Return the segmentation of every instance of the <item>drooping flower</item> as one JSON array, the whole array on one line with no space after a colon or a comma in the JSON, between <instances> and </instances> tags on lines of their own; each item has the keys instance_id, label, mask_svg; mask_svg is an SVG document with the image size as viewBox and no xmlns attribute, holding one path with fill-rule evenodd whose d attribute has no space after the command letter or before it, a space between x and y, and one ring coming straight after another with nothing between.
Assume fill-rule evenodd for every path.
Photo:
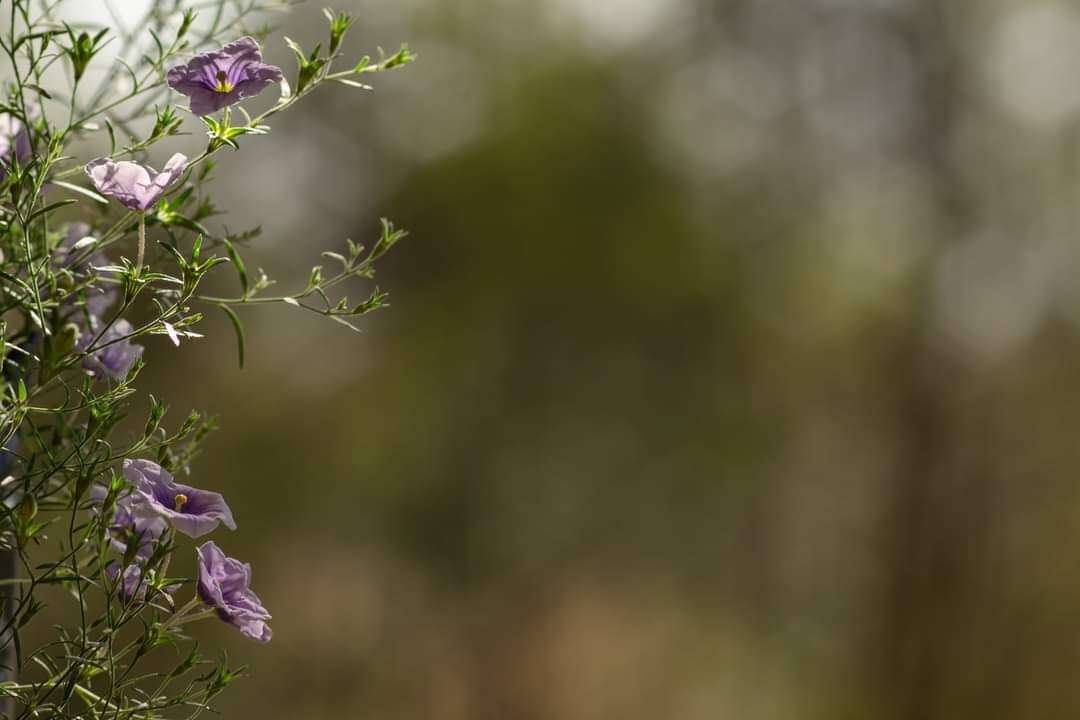
<instances>
[{"instance_id":1,"label":"drooping flower","mask_svg":"<svg viewBox=\"0 0 1080 720\"><path fill-rule=\"evenodd\" d=\"M135 363L142 355L144 350L143 346L132 343L125 338L135 330L128 321L121 319L114 322L104 333L96 344L100 349L94 351L83 359L83 367L97 375L101 375L116 380L124 380L130 372ZM100 332L100 323L92 316L89 330L82 332L75 347L81 351L85 351Z\"/></svg>"},{"instance_id":2,"label":"drooping flower","mask_svg":"<svg viewBox=\"0 0 1080 720\"><path fill-rule=\"evenodd\" d=\"M32 151L29 128L17 116L7 113L0 113L0 180L3 180L12 161L17 160L20 164L25 162L30 158Z\"/></svg>"},{"instance_id":3,"label":"drooping flower","mask_svg":"<svg viewBox=\"0 0 1080 720\"><path fill-rule=\"evenodd\" d=\"M100 158L92 161L85 166L85 170L99 192L115 199L130 210L144 212L154 205L162 196L169 186L178 179L186 167L187 157L177 152L168 161L160 173L150 167L131 161L117 161L107 158Z\"/></svg>"},{"instance_id":4,"label":"drooping flower","mask_svg":"<svg viewBox=\"0 0 1080 720\"><path fill-rule=\"evenodd\" d=\"M263 63L258 43L251 37L246 36L217 50L196 55L188 63L171 68L167 73L168 85L178 92L189 97L191 113L201 116L207 115L234 104L244 98L256 95L269 86L282 81L283 75L280 68Z\"/></svg>"},{"instance_id":5,"label":"drooping flower","mask_svg":"<svg viewBox=\"0 0 1080 720\"><path fill-rule=\"evenodd\" d=\"M69 225L64 239L53 253L55 267L66 269L75 275L78 280L83 280L91 273L93 268L106 265L108 261L103 253L97 252L75 264L75 257L81 253L75 246L90 235L91 229L86 223L74 222ZM119 291L113 284L103 287L85 286L83 290L86 311L93 318L101 319L104 314L118 299ZM65 314L74 308L78 298L73 293L64 300Z\"/></svg>"},{"instance_id":6,"label":"drooping flower","mask_svg":"<svg viewBox=\"0 0 1080 720\"><path fill-rule=\"evenodd\" d=\"M226 556L214 542L210 541L197 548L199 571L197 590L199 597L207 604L214 608L221 619L237 628L245 636L263 643L269 642L272 637L272 630L266 623L272 617L262 604L257 595L250 589L251 579L251 565Z\"/></svg>"},{"instance_id":7,"label":"drooping flower","mask_svg":"<svg viewBox=\"0 0 1080 720\"><path fill-rule=\"evenodd\" d=\"M123 475L134 487L132 511L137 515L162 518L177 531L194 538L200 537L214 530L220 523L235 531L236 526L229 508L222 495L175 482L171 474L152 461L144 459L125 459L123 465Z\"/></svg>"}]
</instances>

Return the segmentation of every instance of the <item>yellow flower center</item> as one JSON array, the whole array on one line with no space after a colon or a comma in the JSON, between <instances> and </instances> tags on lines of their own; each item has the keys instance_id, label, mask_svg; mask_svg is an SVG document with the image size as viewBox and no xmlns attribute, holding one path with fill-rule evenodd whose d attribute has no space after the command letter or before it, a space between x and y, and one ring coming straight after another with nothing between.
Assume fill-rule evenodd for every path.
<instances>
[{"instance_id":1,"label":"yellow flower center","mask_svg":"<svg viewBox=\"0 0 1080 720\"><path fill-rule=\"evenodd\" d=\"M175 511L180 512L185 504L188 502L188 497L182 493L178 493L175 497L174 501L175 505Z\"/></svg>"},{"instance_id":2,"label":"yellow flower center","mask_svg":"<svg viewBox=\"0 0 1080 720\"><path fill-rule=\"evenodd\" d=\"M232 91L234 88L233 84L229 82L227 75L225 71L218 71L216 76L217 80L217 84L214 88L215 92L226 94Z\"/></svg>"}]
</instances>

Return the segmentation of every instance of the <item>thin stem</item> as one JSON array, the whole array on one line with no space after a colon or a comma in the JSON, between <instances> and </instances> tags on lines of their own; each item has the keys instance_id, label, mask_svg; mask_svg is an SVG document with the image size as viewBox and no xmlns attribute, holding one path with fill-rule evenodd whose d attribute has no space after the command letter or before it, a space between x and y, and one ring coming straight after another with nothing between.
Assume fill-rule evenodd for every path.
<instances>
[{"instance_id":1,"label":"thin stem","mask_svg":"<svg viewBox=\"0 0 1080 720\"><path fill-rule=\"evenodd\" d=\"M136 278L140 275L144 260L146 239L145 213L141 212L138 215L138 245L135 273Z\"/></svg>"}]
</instances>

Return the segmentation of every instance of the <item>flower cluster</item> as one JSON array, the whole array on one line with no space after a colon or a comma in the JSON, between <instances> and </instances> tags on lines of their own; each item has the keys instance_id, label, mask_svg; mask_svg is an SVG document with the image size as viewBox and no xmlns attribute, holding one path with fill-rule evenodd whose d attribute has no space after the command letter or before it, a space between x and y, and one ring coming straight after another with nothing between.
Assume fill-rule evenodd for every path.
<instances>
[{"instance_id":1,"label":"flower cluster","mask_svg":"<svg viewBox=\"0 0 1080 720\"><path fill-rule=\"evenodd\" d=\"M122 474L131 487L130 493L116 501L110 531L113 535L111 545L129 562L113 561L108 565L112 579L121 578L120 587L124 597L143 597L147 589L143 571L156 546L174 531L192 538L202 537L222 525L232 530L237 529L231 510L221 494L176 482L171 474L155 462L144 459L125 459ZM249 566L227 556L211 541L198 548L199 573L198 596L225 621L239 629L244 635L267 643L273 635L266 623L271 617L250 587L251 571ZM91 499L99 505L109 493L102 485L91 489ZM176 586L165 586L164 591L171 592Z\"/></svg>"},{"instance_id":2,"label":"flower cluster","mask_svg":"<svg viewBox=\"0 0 1080 720\"><path fill-rule=\"evenodd\" d=\"M285 37L297 63L291 75L263 61L259 43L244 30L262 25L258 12L293 4L292 0L197 0L150 3L137 31L122 33L63 22L61 3L43 12L33 0L12 0L0 61L10 64L0 100L0 279L5 311L0 314L0 583L0 672L0 717L170 717L170 713L201 714L238 673L197 653L187 626L203 619L221 620L259 643L271 640L270 614L252 588L251 567L225 554L209 534L238 527L223 495L183 482L217 420L194 410L178 420L163 400L141 393L150 403L140 430L133 410L140 370L153 357L151 337L165 336L174 343L200 336L205 311L223 313L235 334L241 368L246 344L241 314L256 306L289 305L357 330L355 319L385 305L386 294L374 287L352 303L340 292L349 282L372 283L376 262L405 235L386 220L370 247L348 240L312 269L306 284L280 295L271 294L272 278L248 271L241 253L259 229L233 233L215 218L224 212L209 185L225 148L244 149L272 131L268 122L321 87L333 85L369 89L357 76L398 68L413 59L407 48L342 68L342 40L354 20L328 9L329 40L307 52ZM49 600L54 633L36 648L25 633L41 612L45 588L64 588ZM222 295L205 293L204 280L218 268L232 268L240 288ZM183 125L185 112L206 128L205 145L176 147L158 154L168 142L192 142ZM177 550L191 542L195 571L176 573ZM95 160L71 162L85 142L105 145ZM182 652L171 669L161 672L169 648ZM107 69L98 53L107 45L115 59ZM268 101L261 112L248 107L259 98Z\"/></svg>"},{"instance_id":3,"label":"flower cluster","mask_svg":"<svg viewBox=\"0 0 1080 720\"><path fill-rule=\"evenodd\" d=\"M278 67L262 63L260 49L254 38L244 37L217 50L196 55L188 63L171 68L167 75L169 87L189 97L191 113L204 116L236 104L242 99L254 96L283 79L282 71ZM140 163L99 158L86 165L85 170L99 192L115 199L131 211L144 213L156 204L185 170L187 157L178 153L172 156L160 173Z\"/></svg>"},{"instance_id":4,"label":"flower cluster","mask_svg":"<svg viewBox=\"0 0 1080 720\"><path fill-rule=\"evenodd\" d=\"M168 73L169 86L191 98L191 109L194 114L205 115L238 103L241 99L255 95L283 78L280 68L262 63L259 46L252 37L244 37L218 50L197 55L186 64L173 67ZM176 152L159 172L149 166L137 162L104 157L93 160L85 166L85 172L99 192L114 199L127 209L139 214L140 229L139 266L141 266L145 240L144 214L156 205L183 174L189 158ZM128 321L121 319L106 325L102 321L102 314L115 301L116 292L99 290L95 297L86 299L84 306L88 316L82 326L77 349L85 353L84 368L100 376L115 380L124 380L142 355L143 347L128 341L134 329ZM0 168L6 158L14 157L23 162L30 151L29 135L25 125L10 115L0 115ZM57 263L64 264L77 242L76 237L89 233L89 227L82 223L70 225L67 241L57 250Z\"/></svg>"},{"instance_id":5,"label":"flower cluster","mask_svg":"<svg viewBox=\"0 0 1080 720\"><path fill-rule=\"evenodd\" d=\"M132 488L131 493L117 502L111 531L124 539L114 538L114 547L127 557L129 542L137 545L126 567L113 560L109 572L127 598L145 596L146 586L143 569L156 544L172 530L197 539L223 524L230 529L236 528L230 508L220 494L178 483L161 465L146 459L125 459L122 472ZM280 68L262 63L259 46L252 37L244 37L215 51L197 55L186 64L173 67L167 74L169 86L190 98L191 112L205 116L255 95L284 78ZM198 548L198 596L224 620L238 628L245 636L266 643L273 637L267 622L271 617L251 588L251 567L225 555L212 540ZM84 169L98 191L141 216L158 203L167 191L184 173L188 158L176 152L159 172L138 162L100 158L89 162ZM112 379L123 380L141 356L144 348L128 341L134 330L128 321L120 319L101 329L102 315L116 296L106 293L83 304L89 319L77 345L86 354L84 365L91 371ZM0 146L0 150L19 155L29 149L24 127L8 115L7 128L0 126L0 136L7 130L7 147ZM57 253L56 262L64 266L81 236L89 232L89 227L77 223L69 228L68 237ZM98 485L92 494L101 501L107 491Z\"/></svg>"}]
</instances>

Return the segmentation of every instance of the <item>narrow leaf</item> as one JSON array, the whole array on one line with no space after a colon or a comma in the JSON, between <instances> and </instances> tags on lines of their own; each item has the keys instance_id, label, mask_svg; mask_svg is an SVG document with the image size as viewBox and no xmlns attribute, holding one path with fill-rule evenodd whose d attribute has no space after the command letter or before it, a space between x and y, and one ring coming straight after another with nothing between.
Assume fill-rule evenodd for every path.
<instances>
[{"instance_id":1,"label":"narrow leaf","mask_svg":"<svg viewBox=\"0 0 1080 720\"><path fill-rule=\"evenodd\" d=\"M223 240L227 253L237 272L242 288L243 297L247 297L249 289L249 280L245 266L243 262L232 243L227 238Z\"/></svg>"},{"instance_id":2,"label":"narrow leaf","mask_svg":"<svg viewBox=\"0 0 1080 720\"><path fill-rule=\"evenodd\" d=\"M67 182L53 179L49 181L51 185L56 185L77 193L81 194L97 202L108 205L109 200L103 196L89 189Z\"/></svg>"},{"instance_id":3,"label":"narrow leaf","mask_svg":"<svg viewBox=\"0 0 1080 720\"><path fill-rule=\"evenodd\" d=\"M335 81L348 86L368 91L374 90L372 86L352 80L344 78L336 78Z\"/></svg>"},{"instance_id":4,"label":"narrow leaf","mask_svg":"<svg viewBox=\"0 0 1080 720\"><path fill-rule=\"evenodd\" d=\"M238 347L238 359L239 367L242 369L244 365L245 353L245 338L242 324L239 318L233 310L227 304L219 304L219 307L225 312L232 324L237 337Z\"/></svg>"},{"instance_id":5,"label":"narrow leaf","mask_svg":"<svg viewBox=\"0 0 1080 720\"><path fill-rule=\"evenodd\" d=\"M77 200L72 199L68 199L55 202L40 208L32 213L27 219L27 223L32 222L35 218L60 208L77 202Z\"/></svg>"}]
</instances>

